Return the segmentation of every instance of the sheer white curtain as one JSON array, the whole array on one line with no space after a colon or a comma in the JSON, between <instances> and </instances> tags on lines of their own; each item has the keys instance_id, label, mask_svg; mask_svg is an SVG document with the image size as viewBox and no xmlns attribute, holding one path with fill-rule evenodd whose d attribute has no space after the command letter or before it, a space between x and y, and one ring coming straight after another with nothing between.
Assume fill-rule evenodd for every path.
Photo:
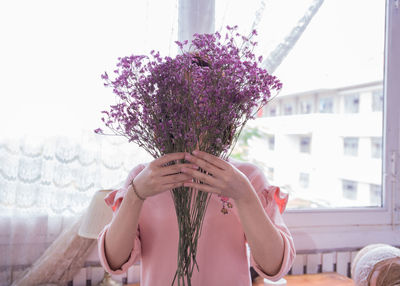
<instances>
[{"instance_id":1,"label":"sheer white curtain","mask_svg":"<svg viewBox=\"0 0 400 286\"><path fill-rule=\"evenodd\" d=\"M102 126L100 111L115 103L112 90L104 87L100 77L103 71L113 71L118 57L133 54L148 54L151 49L159 50L162 55L175 55L177 51L174 41L189 39L194 32L205 32L222 31L226 25L239 25L241 32L248 33L256 27L259 33L256 53L268 60L272 51L287 54L322 3L322 1L287 1L285 6L279 0L261 1L218 0L102 1L37 1L17 0L0 2L0 80L0 278L0 285L9 285L16 274L35 262L64 229L71 226L75 219L83 214L95 190L119 187L131 168L139 162L150 160L150 156L132 144L127 144L125 138L94 135L93 130ZM285 57L283 56L272 64L264 62L273 71Z\"/></svg>"},{"instance_id":2,"label":"sheer white curtain","mask_svg":"<svg viewBox=\"0 0 400 286\"><path fill-rule=\"evenodd\" d=\"M90 202L91 197L98 189L118 188L133 165L148 159L148 155L120 137L94 135L93 130L102 126L100 111L115 103L112 90L104 87L100 77L101 73L113 71L118 57L133 54L143 54L153 49L160 50L163 55L173 55L176 51L174 42L177 37L177 0L160 1L18 1L12 2L0 1L0 63L0 225L0 285L9 285L18 273L37 260L55 239L81 215Z\"/></svg>"}]
</instances>

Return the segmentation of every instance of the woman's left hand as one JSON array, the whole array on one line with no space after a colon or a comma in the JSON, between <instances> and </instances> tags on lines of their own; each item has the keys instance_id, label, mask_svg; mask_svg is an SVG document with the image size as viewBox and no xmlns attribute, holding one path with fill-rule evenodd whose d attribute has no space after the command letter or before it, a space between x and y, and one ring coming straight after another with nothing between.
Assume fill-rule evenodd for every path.
<instances>
[{"instance_id":1,"label":"woman's left hand","mask_svg":"<svg viewBox=\"0 0 400 286\"><path fill-rule=\"evenodd\" d=\"M202 169L207 172L207 174L200 171L182 167L181 172L191 175L195 179L200 180L203 184L198 183L191 181L184 182L184 186L191 187L203 191L218 194L222 196L231 198L236 201L244 199L245 200L250 195L253 190L253 188L249 180L243 173L230 163L216 156L202 151L196 150L192 155L188 153L185 154L185 160L198 166Z\"/></svg>"}]
</instances>

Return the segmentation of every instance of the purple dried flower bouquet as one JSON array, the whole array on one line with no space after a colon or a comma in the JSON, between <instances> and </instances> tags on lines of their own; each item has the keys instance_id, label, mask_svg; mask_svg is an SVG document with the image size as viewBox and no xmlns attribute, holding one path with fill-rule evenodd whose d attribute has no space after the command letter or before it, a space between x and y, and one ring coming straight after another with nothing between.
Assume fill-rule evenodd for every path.
<instances>
[{"instance_id":1,"label":"purple dried flower bouquet","mask_svg":"<svg viewBox=\"0 0 400 286\"><path fill-rule=\"evenodd\" d=\"M272 89L278 93L282 86L281 82L261 67L262 57L256 58L252 51L256 43L250 39L258 33L254 30L248 38L237 32L237 27L228 27L223 41L219 32L212 34L195 34L189 49L185 49L188 42L176 42L182 52L174 58L168 57L162 58L158 52L151 51L151 56L133 55L118 59L115 79L111 80L106 72L101 76L105 86L111 86L120 103L111 106L111 111L101 111L109 117L101 119L114 133L128 138L129 142L135 142L156 158L168 153L179 152L191 152L196 149L210 153L223 159L228 158L243 127L249 119L254 119L257 111L269 101ZM178 285L191 285L192 272L196 264L196 255L197 243L208 202L211 194L186 187L180 187L170 191L175 205L179 228L178 266L172 285L177 278ZM233 207L226 197L221 197L223 207L222 212L227 214L226 206ZM108 135L99 128L94 131L99 134Z\"/></svg>"}]
</instances>

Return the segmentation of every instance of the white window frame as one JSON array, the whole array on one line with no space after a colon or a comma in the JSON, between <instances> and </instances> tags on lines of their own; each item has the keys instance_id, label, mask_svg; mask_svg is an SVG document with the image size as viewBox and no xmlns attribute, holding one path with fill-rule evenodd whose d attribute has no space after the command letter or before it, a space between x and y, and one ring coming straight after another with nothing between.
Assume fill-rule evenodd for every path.
<instances>
[{"instance_id":1,"label":"white window frame","mask_svg":"<svg viewBox=\"0 0 400 286\"><path fill-rule=\"evenodd\" d=\"M360 248L371 243L387 243L396 246L400 245L400 149L400 119L399 115L400 101L400 53L395 51L400 51L400 9L398 0L386 0L384 75L383 129L382 180L384 192L383 208L346 208L314 210L286 210L283 217L293 236L297 251L302 250L317 250L340 248Z\"/></svg>"}]
</instances>

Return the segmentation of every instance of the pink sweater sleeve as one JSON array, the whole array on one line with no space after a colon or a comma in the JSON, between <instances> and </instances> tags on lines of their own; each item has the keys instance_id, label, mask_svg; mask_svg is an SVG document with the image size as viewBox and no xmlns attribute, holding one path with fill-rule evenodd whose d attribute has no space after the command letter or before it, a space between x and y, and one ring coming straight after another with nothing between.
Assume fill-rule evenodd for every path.
<instances>
[{"instance_id":1,"label":"pink sweater sleeve","mask_svg":"<svg viewBox=\"0 0 400 286\"><path fill-rule=\"evenodd\" d=\"M137 176L144 167L141 163L134 168L130 172L122 188L115 190L111 191L104 199L107 205L112 208L113 212L113 217L110 223L105 226L98 236L98 251L100 262L103 267L108 273L118 275L127 272L128 268L138 261L141 255L140 229L139 224L137 230L135 239L133 242L133 246L132 250L128 259L119 269L113 270L110 268L105 252L105 236L117 213L131 181Z\"/></svg>"},{"instance_id":2,"label":"pink sweater sleeve","mask_svg":"<svg viewBox=\"0 0 400 286\"><path fill-rule=\"evenodd\" d=\"M259 275L272 281L277 281L287 274L294 263L295 253L295 248L292 236L289 231L283 219L282 214L286 207L288 200L288 194L281 192L279 187L270 185L262 171L258 167L254 176L252 176L251 182L254 187L267 214L282 236L284 243L284 257L279 271L275 275L271 276L264 272L262 268L256 263L250 250L250 261L251 265Z\"/></svg>"}]
</instances>

